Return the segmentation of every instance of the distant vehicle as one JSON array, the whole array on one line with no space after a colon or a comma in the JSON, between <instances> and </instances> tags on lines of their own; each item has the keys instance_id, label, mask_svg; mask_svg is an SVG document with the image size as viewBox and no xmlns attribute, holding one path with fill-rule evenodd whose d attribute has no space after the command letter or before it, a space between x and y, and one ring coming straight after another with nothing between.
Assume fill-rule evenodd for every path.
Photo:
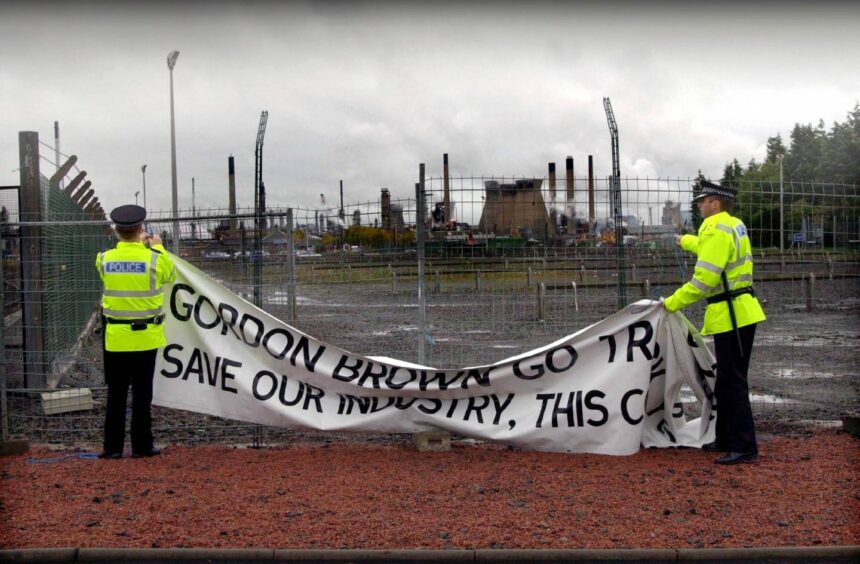
<instances>
[{"instance_id":1,"label":"distant vehicle","mask_svg":"<svg viewBox=\"0 0 860 564\"><path fill-rule=\"evenodd\" d=\"M229 253L221 251L211 251L207 252L203 252L202 255L205 258L211 258L220 259L231 258L231 255Z\"/></svg>"},{"instance_id":2,"label":"distant vehicle","mask_svg":"<svg viewBox=\"0 0 860 564\"><path fill-rule=\"evenodd\" d=\"M319 253L314 252L306 250L297 250L296 252L296 256L299 257L320 257L323 256Z\"/></svg>"}]
</instances>

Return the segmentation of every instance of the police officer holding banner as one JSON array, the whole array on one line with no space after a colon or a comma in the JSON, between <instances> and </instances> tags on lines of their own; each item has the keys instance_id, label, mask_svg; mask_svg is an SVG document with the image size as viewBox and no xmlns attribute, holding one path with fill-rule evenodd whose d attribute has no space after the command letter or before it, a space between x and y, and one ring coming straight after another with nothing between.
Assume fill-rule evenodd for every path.
<instances>
[{"instance_id":1,"label":"police officer holding banner","mask_svg":"<svg viewBox=\"0 0 860 564\"><path fill-rule=\"evenodd\" d=\"M673 313L705 297L707 302L702 335L713 335L717 363L715 393L717 413L715 441L702 446L702 450L725 453L714 462L729 465L754 461L757 457L757 446L749 395L747 376L757 322L765 321L765 315L753 291L753 266L750 240L743 222L729 213L738 190L704 181L700 193L694 200L704 218L697 235L675 236L683 249L698 255L693 278L664 301L664 308Z\"/></svg>"},{"instance_id":2,"label":"police officer holding banner","mask_svg":"<svg viewBox=\"0 0 860 564\"><path fill-rule=\"evenodd\" d=\"M103 451L98 457L105 459L122 459L125 434L126 404L129 385L132 389L131 445L133 458L159 455L160 450L154 446L151 425L151 406L154 372L157 350L166 344L163 328L163 285L175 279L174 264L158 236L151 236L142 230L147 210L137 205L124 205L113 210L110 215L120 240L115 248L99 253L96 259L96 266L104 286L102 309L104 324L104 370L108 393L105 420Z\"/></svg>"}]
</instances>

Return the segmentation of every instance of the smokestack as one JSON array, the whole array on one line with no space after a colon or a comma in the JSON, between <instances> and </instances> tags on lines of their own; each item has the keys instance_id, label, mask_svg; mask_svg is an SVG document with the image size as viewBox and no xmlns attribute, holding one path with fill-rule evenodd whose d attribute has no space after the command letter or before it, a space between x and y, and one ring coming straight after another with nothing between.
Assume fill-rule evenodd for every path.
<instances>
[{"instance_id":1,"label":"smokestack","mask_svg":"<svg viewBox=\"0 0 860 564\"><path fill-rule=\"evenodd\" d=\"M551 201L556 201L556 166L554 162L548 163L549 187L549 192Z\"/></svg>"},{"instance_id":2,"label":"smokestack","mask_svg":"<svg viewBox=\"0 0 860 564\"><path fill-rule=\"evenodd\" d=\"M388 188L381 188L381 216L382 228L387 230L391 228L391 209L390 194Z\"/></svg>"},{"instance_id":3,"label":"smokestack","mask_svg":"<svg viewBox=\"0 0 860 564\"><path fill-rule=\"evenodd\" d=\"M588 212L589 224L593 225L595 219L594 202L594 187L593 164L593 159L592 155L588 155Z\"/></svg>"},{"instance_id":4,"label":"smokestack","mask_svg":"<svg viewBox=\"0 0 860 564\"><path fill-rule=\"evenodd\" d=\"M231 233L235 233L237 229L236 220L236 200L235 177L234 156L228 156L228 183L229 187L228 196L228 208L230 216L229 224Z\"/></svg>"},{"instance_id":5,"label":"smokestack","mask_svg":"<svg viewBox=\"0 0 860 564\"><path fill-rule=\"evenodd\" d=\"M341 180L339 181L340 187L340 206L338 216L341 221L341 225L345 223L345 213L343 199L343 181Z\"/></svg>"},{"instance_id":6,"label":"smokestack","mask_svg":"<svg viewBox=\"0 0 860 564\"><path fill-rule=\"evenodd\" d=\"M574 198L574 165L572 156L567 156L566 161L566 199L568 203L573 204Z\"/></svg>"},{"instance_id":7,"label":"smokestack","mask_svg":"<svg viewBox=\"0 0 860 564\"><path fill-rule=\"evenodd\" d=\"M452 219L452 214L450 198L448 154L446 152L443 156L443 185L444 189L443 202L446 223Z\"/></svg>"}]
</instances>

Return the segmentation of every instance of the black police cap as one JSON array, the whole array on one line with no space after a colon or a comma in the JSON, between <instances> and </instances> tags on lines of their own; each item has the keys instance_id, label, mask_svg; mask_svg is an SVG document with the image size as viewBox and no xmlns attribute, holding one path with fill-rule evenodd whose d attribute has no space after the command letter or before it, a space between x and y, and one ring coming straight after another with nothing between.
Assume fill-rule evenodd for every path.
<instances>
[{"instance_id":1,"label":"black police cap","mask_svg":"<svg viewBox=\"0 0 860 564\"><path fill-rule=\"evenodd\" d=\"M118 207L111 211L110 216L112 221L120 228L132 228L142 224L146 217L146 209L140 206L131 204Z\"/></svg>"},{"instance_id":2,"label":"black police cap","mask_svg":"<svg viewBox=\"0 0 860 564\"><path fill-rule=\"evenodd\" d=\"M708 181L701 181L701 192L692 200L695 202L709 196L714 196L723 197L732 200L736 197L738 191L734 188L721 186Z\"/></svg>"}]
</instances>

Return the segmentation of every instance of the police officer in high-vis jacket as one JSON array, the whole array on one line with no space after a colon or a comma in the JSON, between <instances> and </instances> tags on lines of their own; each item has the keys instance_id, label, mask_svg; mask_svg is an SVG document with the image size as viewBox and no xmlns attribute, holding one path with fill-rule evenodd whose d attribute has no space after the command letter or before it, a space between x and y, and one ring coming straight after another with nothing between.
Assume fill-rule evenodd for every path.
<instances>
[{"instance_id":1,"label":"police officer in high-vis jacket","mask_svg":"<svg viewBox=\"0 0 860 564\"><path fill-rule=\"evenodd\" d=\"M741 220L728 214L738 190L702 181L702 192L694 199L704 219L696 236L686 235L677 238L682 248L697 255L693 278L664 301L664 307L672 313L704 298L707 302L702 335L713 335L717 362L715 392L717 412L716 441L703 445L702 450L726 453L714 461L718 464L734 464L754 461L757 457L757 446L749 395L747 376L757 322L765 321L765 316L753 290L753 266L750 240L745 226Z\"/></svg>"},{"instance_id":2,"label":"police officer in high-vis jacket","mask_svg":"<svg viewBox=\"0 0 860 564\"><path fill-rule=\"evenodd\" d=\"M175 279L174 264L158 236L150 236L142 229L146 214L145 208L134 205L124 205L113 210L110 214L120 240L115 248L99 253L96 259L96 266L104 286L102 313L104 321L104 368L108 393L106 411L103 450L99 458L118 459L122 457L125 432L126 404L129 385L132 389L131 445L133 458L159 455L160 450L154 446L151 425L151 405L154 371L157 349L166 344L163 328L163 285Z\"/></svg>"}]
</instances>

